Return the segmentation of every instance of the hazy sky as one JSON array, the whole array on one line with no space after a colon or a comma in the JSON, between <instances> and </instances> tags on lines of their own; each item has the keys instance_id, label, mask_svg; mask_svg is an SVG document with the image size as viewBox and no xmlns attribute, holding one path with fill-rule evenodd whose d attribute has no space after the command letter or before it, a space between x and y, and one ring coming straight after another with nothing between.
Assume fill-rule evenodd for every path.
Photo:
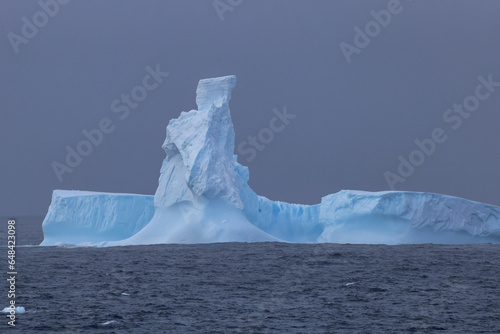
<instances>
[{"instance_id":1,"label":"hazy sky","mask_svg":"<svg viewBox=\"0 0 500 334\"><path fill-rule=\"evenodd\" d=\"M217 13L212 0L188 1L73 0L56 8L52 0L42 0L51 16L43 13L38 1L5 1L0 1L0 135L0 216L46 214L53 189L69 189L154 194L164 153L162 149L166 125L181 112L196 108L195 91L199 79L234 74L238 78L230 105L238 144L269 126L275 108L297 116L252 160L247 162L248 155L242 155L238 161L250 167L250 184L255 191L272 199L300 203L319 203L322 196L344 189L356 189L374 191L390 189L384 173L388 171L398 176L399 156L421 164L394 186L399 190L437 192L500 205L500 86L479 87L478 76L500 83L500 1L400 1L364 1L219 0ZM82 131L95 129L107 117L112 123L113 128L81 163L59 181L52 167L54 160L64 165L68 146L74 149L85 137ZM152 88L144 99L122 120L110 107L126 106L120 96L140 92L148 65L153 71L159 63L160 71L170 73L156 86L153 79L145 83ZM412 153L417 147L414 141L430 138L435 129L443 130L434 146L427 141L430 154ZM473 112L447 110L465 102ZM367 26L372 37L359 34L355 41L356 26L364 33ZM340 47L341 42L352 53L347 58ZM371 11L377 12L382 23L370 23L375 20ZM384 10L392 9L390 22Z\"/></svg>"}]
</instances>

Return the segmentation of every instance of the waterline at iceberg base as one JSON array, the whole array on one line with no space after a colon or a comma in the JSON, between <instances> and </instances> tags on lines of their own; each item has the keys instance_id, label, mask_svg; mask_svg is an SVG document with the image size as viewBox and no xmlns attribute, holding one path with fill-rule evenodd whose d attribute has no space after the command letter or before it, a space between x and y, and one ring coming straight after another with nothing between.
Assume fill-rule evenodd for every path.
<instances>
[{"instance_id":1,"label":"waterline at iceberg base","mask_svg":"<svg viewBox=\"0 0 500 334\"><path fill-rule=\"evenodd\" d=\"M319 205L302 205L273 201L258 195L248 186L249 174L248 168L239 164L234 153L235 136L228 103L236 81L236 76L200 80L196 93L197 110L185 112L169 122L165 141L162 147L167 155L161 167L158 187L154 196L142 195L54 190L50 207L43 223L44 239L42 245L66 244L108 246L171 243L255 242L274 241L310 243L322 242L384 244L429 243L500 243L500 207L484 204L450 196L429 193L392 191L370 192L345 190L323 197Z\"/></svg>"}]
</instances>

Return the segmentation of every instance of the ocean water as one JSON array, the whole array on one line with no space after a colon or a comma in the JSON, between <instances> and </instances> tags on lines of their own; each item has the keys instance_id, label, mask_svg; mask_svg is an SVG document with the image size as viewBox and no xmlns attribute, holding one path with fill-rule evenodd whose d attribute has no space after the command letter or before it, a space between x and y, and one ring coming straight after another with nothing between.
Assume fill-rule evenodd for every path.
<instances>
[{"instance_id":1,"label":"ocean water","mask_svg":"<svg viewBox=\"0 0 500 334\"><path fill-rule=\"evenodd\" d=\"M254 243L222 243L199 245L163 245L92 248L17 246L16 306L25 307L26 313L16 315L16 329L9 328L6 317L0 322L0 333L11 330L29 333L317 333L500 333L500 245L485 244L463 245L407 245L397 246L369 245ZM16 237L21 245L38 245L43 238L41 227L42 216L17 219ZM3 271L7 277L6 218L0 230L0 252L4 252ZM0 300L6 308L8 284L4 283Z\"/></svg>"}]
</instances>

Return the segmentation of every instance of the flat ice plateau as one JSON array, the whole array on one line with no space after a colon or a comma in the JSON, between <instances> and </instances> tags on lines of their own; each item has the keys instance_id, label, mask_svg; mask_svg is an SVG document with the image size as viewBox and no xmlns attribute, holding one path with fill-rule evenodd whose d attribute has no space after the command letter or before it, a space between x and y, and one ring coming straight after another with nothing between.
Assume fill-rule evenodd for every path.
<instances>
[{"instance_id":1,"label":"flat ice plateau","mask_svg":"<svg viewBox=\"0 0 500 334\"><path fill-rule=\"evenodd\" d=\"M485 242L500 243L500 207L484 204L450 196L429 193L396 191L370 192L345 190L323 197L319 205L302 205L273 201L258 195L248 186L249 170L238 163L234 151L235 134L228 104L236 81L236 76L200 80L196 93L197 110L185 112L169 122L163 148L166 154L160 172L159 184L154 196L143 195L54 190L50 207L43 223L44 239L42 245L66 244L108 246L169 243L257 242L273 241L315 243L322 242L380 244L433 243L470 243Z\"/></svg>"}]
</instances>

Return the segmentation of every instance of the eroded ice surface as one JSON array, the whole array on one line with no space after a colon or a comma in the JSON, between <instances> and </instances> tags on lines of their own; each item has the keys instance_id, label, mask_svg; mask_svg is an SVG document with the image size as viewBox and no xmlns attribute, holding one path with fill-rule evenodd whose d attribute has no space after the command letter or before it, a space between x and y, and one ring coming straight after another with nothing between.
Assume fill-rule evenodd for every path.
<instances>
[{"instance_id":1,"label":"eroded ice surface","mask_svg":"<svg viewBox=\"0 0 500 334\"><path fill-rule=\"evenodd\" d=\"M15 307L15 313L25 313L26 311L24 307ZM11 308L7 307L5 307L2 311L2 313L9 313L13 310Z\"/></svg>"},{"instance_id":2,"label":"eroded ice surface","mask_svg":"<svg viewBox=\"0 0 500 334\"><path fill-rule=\"evenodd\" d=\"M153 196L149 195L121 194L78 191L54 190L51 203L43 223L44 240L41 245L72 244L97 243L114 240L121 240L132 236L144 227L151 219L154 213Z\"/></svg>"},{"instance_id":3,"label":"eroded ice surface","mask_svg":"<svg viewBox=\"0 0 500 334\"><path fill-rule=\"evenodd\" d=\"M321 203L316 205L302 205L273 201L258 195L248 186L249 174L248 168L239 164L234 153L235 136L228 103L236 81L235 75L217 78L201 80L196 91L197 110L182 113L178 118L170 121L167 127L166 138L162 147L166 154L160 172L159 184L154 197L142 195L55 191L43 226L45 238L42 244L68 243L79 244L91 242L102 246L166 243L252 242L263 241L369 243L383 243L390 244L431 242L436 243L500 242L500 208L459 198L439 194L391 191L383 192L343 191L323 197Z\"/></svg>"},{"instance_id":4,"label":"eroded ice surface","mask_svg":"<svg viewBox=\"0 0 500 334\"><path fill-rule=\"evenodd\" d=\"M379 192L351 191L341 191L324 197L321 202L320 219L323 230L318 242L401 244L410 243L453 243L500 242L500 208L498 207L450 196L430 193L393 191Z\"/></svg>"}]
</instances>

